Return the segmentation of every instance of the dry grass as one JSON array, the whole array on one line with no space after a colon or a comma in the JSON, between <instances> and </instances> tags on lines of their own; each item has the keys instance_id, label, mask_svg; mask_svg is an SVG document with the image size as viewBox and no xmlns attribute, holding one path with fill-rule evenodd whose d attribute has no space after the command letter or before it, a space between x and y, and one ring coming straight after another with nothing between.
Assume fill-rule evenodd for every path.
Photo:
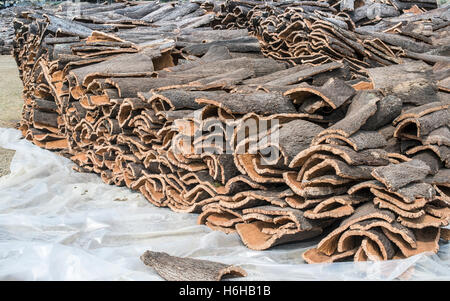
<instances>
[{"instance_id":1,"label":"dry grass","mask_svg":"<svg viewBox=\"0 0 450 301\"><path fill-rule=\"evenodd\" d=\"M20 120L23 101L22 98L22 92L23 86L19 76L17 66L13 57L5 55L1 55L0 58L0 127L14 127L16 123Z\"/></svg>"}]
</instances>

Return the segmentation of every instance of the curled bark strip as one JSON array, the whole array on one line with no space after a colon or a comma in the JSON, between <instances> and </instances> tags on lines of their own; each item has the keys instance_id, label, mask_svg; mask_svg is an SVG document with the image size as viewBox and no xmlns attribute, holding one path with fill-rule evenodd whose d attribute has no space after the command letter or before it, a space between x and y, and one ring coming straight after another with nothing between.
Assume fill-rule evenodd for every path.
<instances>
[{"instance_id":1,"label":"curled bark strip","mask_svg":"<svg viewBox=\"0 0 450 301\"><path fill-rule=\"evenodd\" d=\"M319 228L314 228L310 230L300 231L297 229L284 229L278 228L275 234L268 234L264 233L264 226L267 226L261 221L253 221L255 222L237 224L236 227L237 232L240 236L244 244L251 249L258 250L264 250L280 244L304 240L320 235L323 231Z\"/></svg>"},{"instance_id":2,"label":"curled bark strip","mask_svg":"<svg viewBox=\"0 0 450 301\"><path fill-rule=\"evenodd\" d=\"M183 257L175 257L163 252L146 251L140 258L143 262L145 264L155 269L160 276L166 280L171 281L218 281L229 276L236 277L244 277L248 275L242 268L231 265L210 261Z\"/></svg>"},{"instance_id":3,"label":"curled bark strip","mask_svg":"<svg viewBox=\"0 0 450 301\"><path fill-rule=\"evenodd\" d=\"M382 219L390 223L392 223L395 219L395 215L391 211L385 210L377 209L372 202L367 202L357 208L353 214L345 219L341 222L339 227L334 230L319 242L317 249L324 254L329 256L335 253L337 249L338 245L338 241L341 234L353 224L365 220L377 218L378 219Z\"/></svg>"},{"instance_id":4,"label":"curled bark strip","mask_svg":"<svg viewBox=\"0 0 450 301\"><path fill-rule=\"evenodd\" d=\"M423 229L427 227L430 227L439 228L442 226L447 226L449 222L449 221L444 218L437 218L432 216L432 215L425 214L418 218L411 218L399 216L397 219L401 224L409 228L416 229Z\"/></svg>"},{"instance_id":5,"label":"curled bark strip","mask_svg":"<svg viewBox=\"0 0 450 301\"><path fill-rule=\"evenodd\" d=\"M356 151L360 151L366 149L383 148L387 146L387 141L381 133L374 131L366 131L360 130L351 136L347 138L337 134L332 134L324 135L320 136L312 142L313 145L317 145L325 142L329 144L338 144L342 141L353 148Z\"/></svg>"},{"instance_id":6,"label":"curled bark strip","mask_svg":"<svg viewBox=\"0 0 450 301\"><path fill-rule=\"evenodd\" d=\"M300 104L304 102L312 96L316 95L322 100L330 107L333 109L336 109L341 106L345 103L355 94L355 90L351 87L347 85L344 81L335 78L331 78L321 87L315 87L304 83L295 88L284 93L291 98L295 104Z\"/></svg>"}]
</instances>

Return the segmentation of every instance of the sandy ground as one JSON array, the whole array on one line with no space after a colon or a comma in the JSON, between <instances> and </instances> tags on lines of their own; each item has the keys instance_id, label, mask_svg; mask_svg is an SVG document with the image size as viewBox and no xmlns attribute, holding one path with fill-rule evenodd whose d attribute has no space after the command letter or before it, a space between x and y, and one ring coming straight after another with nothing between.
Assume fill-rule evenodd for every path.
<instances>
[{"instance_id":1,"label":"sandy ground","mask_svg":"<svg viewBox=\"0 0 450 301\"><path fill-rule=\"evenodd\" d=\"M23 88L22 83L19 77L17 66L13 57L8 55L0 55L0 127L14 127L21 117L21 111L23 102L22 97L22 90ZM0 177L9 173L9 168L11 160L15 152L13 151L0 148Z\"/></svg>"},{"instance_id":2,"label":"sandy ground","mask_svg":"<svg viewBox=\"0 0 450 301\"><path fill-rule=\"evenodd\" d=\"M22 97L22 91L23 87L19 75L16 63L12 56L2 55L0 58L0 127L13 127L21 119L21 111L23 102Z\"/></svg>"}]
</instances>

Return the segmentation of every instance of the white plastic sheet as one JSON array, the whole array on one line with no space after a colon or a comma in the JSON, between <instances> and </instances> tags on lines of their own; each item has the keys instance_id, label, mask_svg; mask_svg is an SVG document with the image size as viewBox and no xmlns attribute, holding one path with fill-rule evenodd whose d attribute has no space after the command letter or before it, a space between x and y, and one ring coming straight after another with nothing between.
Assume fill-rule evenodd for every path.
<instances>
[{"instance_id":1,"label":"white plastic sheet","mask_svg":"<svg viewBox=\"0 0 450 301\"><path fill-rule=\"evenodd\" d=\"M140 261L139 256L146 250L163 251L176 256L187 256L238 265L248 271L248 277L235 280L385 280L400 279L423 280L450 280L450 245L442 244L438 254L421 254L407 259L384 262L354 263L341 263L309 265L302 260L301 254L318 241L296 243L277 247L268 251L252 251L243 246L237 234L227 235L196 223L197 215L176 213L166 208L157 208L147 202L143 196L128 189L104 184L97 175L78 173L72 170L73 163L67 159L40 148L21 138L18 130L0 128L0 147L17 150L11 165L12 174L0 178L0 280L162 280L155 272Z\"/></svg>"}]
</instances>

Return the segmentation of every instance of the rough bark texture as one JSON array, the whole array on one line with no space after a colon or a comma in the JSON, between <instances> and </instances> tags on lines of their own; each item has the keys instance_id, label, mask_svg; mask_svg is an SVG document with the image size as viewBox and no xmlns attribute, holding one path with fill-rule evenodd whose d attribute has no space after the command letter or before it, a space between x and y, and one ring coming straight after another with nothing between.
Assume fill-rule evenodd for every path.
<instances>
[{"instance_id":1,"label":"rough bark texture","mask_svg":"<svg viewBox=\"0 0 450 301\"><path fill-rule=\"evenodd\" d=\"M227 276L244 277L248 274L241 268L216 262L204 260L171 256L163 252L157 252L147 251L141 256L141 260L147 265L155 269L160 276L166 280L171 281L219 281Z\"/></svg>"}]
</instances>

